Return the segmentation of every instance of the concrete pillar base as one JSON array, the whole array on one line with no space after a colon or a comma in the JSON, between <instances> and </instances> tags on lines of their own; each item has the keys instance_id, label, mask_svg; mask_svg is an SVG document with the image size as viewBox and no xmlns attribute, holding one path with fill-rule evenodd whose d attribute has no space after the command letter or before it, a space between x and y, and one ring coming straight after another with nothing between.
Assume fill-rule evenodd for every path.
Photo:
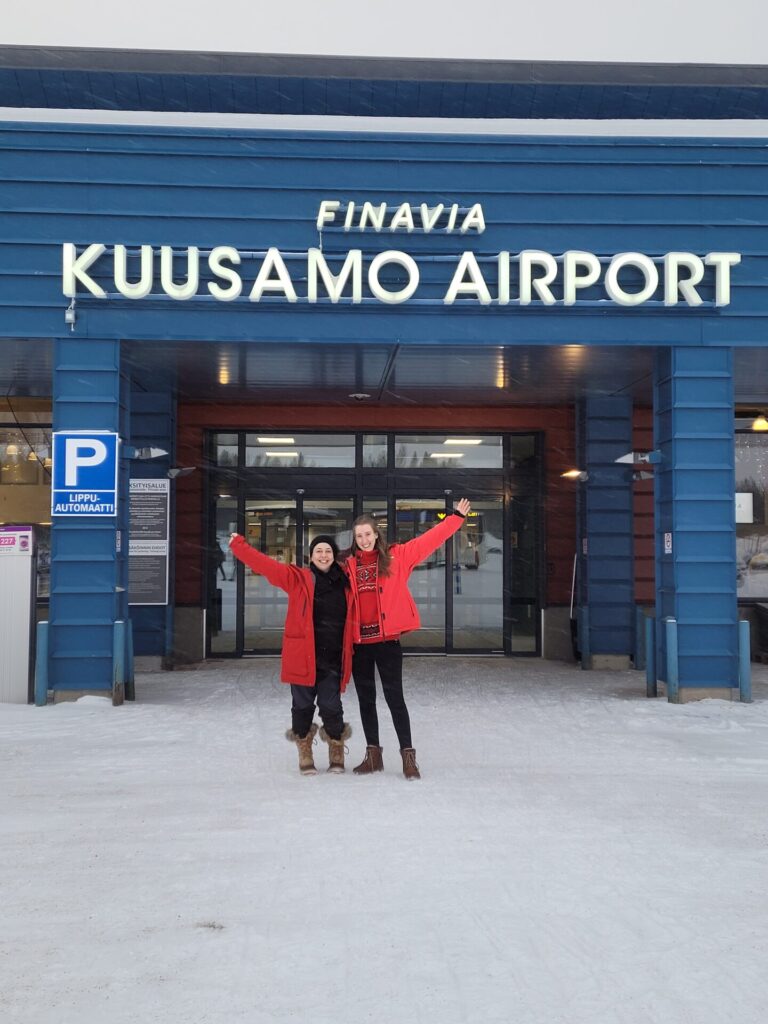
<instances>
[{"instance_id":1,"label":"concrete pillar base","mask_svg":"<svg viewBox=\"0 0 768 1024\"><path fill-rule=\"evenodd\" d=\"M575 662L571 637L570 612L568 607L550 607L543 610L542 615L542 658L546 660L555 660L571 662Z\"/></svg>"},{"instance_id":2,"label":"concrete pillar base","mask_svg":"<svg viewBox=\"0 0 768 1024\"><path fill-rule=\"evenodd\" d=\"M677 699L669 698L669 702L678 704L682 704L707 699L717 699L729 701L734 700L739 700L739 692L738 688L728 687L684 687L679 689Z\"/></svg>"},{"instance_id":3,"label":"concrete pillar base","mask_svg":"<svg viewBox=\"0 0 768 1024\"><path fill-rule=\"evenodd\" d=\"M178 606L175 608L174 623L174 639L173 662L180 665L197 663L205 659L205 616L203 608Z\"/></svg>"},{"instance_id":4,"label":"concrete pillar base","mask_svg":"<svg viewBox=\"0 0 768 1024\"><path fill-rule=\"evenodd\" d=\"M584 668L590 670L615 671L622 671L629 670L631 666L631 660L629 655L603 654L591 654L583 663Z\"/></svg>"}]
</instances>

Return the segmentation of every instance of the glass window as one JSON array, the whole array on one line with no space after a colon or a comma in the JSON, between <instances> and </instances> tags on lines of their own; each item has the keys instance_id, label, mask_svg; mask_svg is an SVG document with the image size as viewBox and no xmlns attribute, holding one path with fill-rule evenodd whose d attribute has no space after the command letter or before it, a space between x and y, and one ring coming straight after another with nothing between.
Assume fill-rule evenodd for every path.
<instances>
[{"instance_id":1,"label":"glass window","mask_svg":"<svg viewBox=\"0 0 768 1024\"><path fill-rule=\"evenodd\" d=\"M736 483L737 586L738 598L768 598L768 502L765 497L768 486L768 439L759 434L740 433L735 436L736 446L735 471Z\"/></svg>"},{"instance_id":2,"label":"glass window","mask_svg":"<svg viewBox=\"0 0 768 1024\"><path fill-rule=\"evenodd\" d=\"M363 466L367 468L386 468L388 463L387 454L387 439L386 435L364 435L363 440Z\"/></svg>"},{"instance_id":3,"label":"glass window","mask_svg":"<svg viewBox=\"0 0 768 1024\"><path fill-rule=\"evenodd\" d=\"M511 650L515 653L536 653L537 622L536 607L533 603L513 603L510 610L511 626Z\"/></svg>"},{"instance_id":4,"label":"glass window","mask_svg":"<svg viewBox=\"0 0 768 1024\"><path fill-rule=\"evenodd\" d=\"M446 469L495 469L503 467L502 440L500 436L462 435L449 435L397 435L395 439L395 464L397 468L429 469L433 468Z\"/></svg>"},{"instance_id":5,"label":"glass window","mask_svg":"<svg viewBox=\"0 0 768 1024\"><path fill-rule=\"evenodd\" d=\"M220 433L215 435L215 456L217 465L227 467L236 467L238 463L238 438L237 434L230 434Z\"/></svg>"},{"instance_id":6,"label":"glass window","mask_svg":"<svg viewBox=\"0 0 768 1024\"><path fill-rule=\"evenodd\" d=\"M52 421L52 404L50 400L44 399L15 397L11 400L8 396L0 398L0 424L14 426L21 423L36 427L45 427L49 429Z\"/></svg>"},{"instance_id":7,"label":"glass window","mask_svg":"<svg viewBox=\"0 0 768 1024\"><path fill-rule=\"evenodd\" d=\"M512 435L510 438L510 458L511 468L519 468L532 463L536 455L536 439L535 435Z\"/></svg>"},{"instance_id":8,"label":"glass window","mask_svg":"<svg viewBox=\"0 0 768 1024\"><path fill-rule=\"evenodd\" d=\"M37 598L49 597L50 563L50 512L51 428L18 424L12 427L0 426L0 524L34 524L37 547Z\"/></svg>"},{"instance_id":9,"label":"glass window","mask_svg":"<svg viewBox=\"0 0 768 1024\"><path fill-rule=\"evenodd\" d=\"M370 516L374 521L378 530L382 533L385 539L391 542L387 530L388 524L387 501L385 497L378 498L374 497L365 497L363 500L360 514Z\"/></svg>"},{"instance_id":10,"label":"glass window","mask_svg":"<svg viewBox=\"0 0 768 1024\"><path fill-rule=\"evenodd\" d=\"M310 564L309 548L314 537L321 535L333 536L341 554L349 548L351 543L351 527L353 519L353 499L325 499L306 498L303 503L303 557L305 566Z\"/></svg>"},{"instance_id":11,"label":"glass window","mask_svg":"<svg viewBox=\"0 0 768 1024\"><path fill-rule=\"evenodd\" d=\"M300 434L287 431L266 430L246 435L246 466L266 468L355 468L355 435L338 435Z\"/></svg>"}]
</instances>

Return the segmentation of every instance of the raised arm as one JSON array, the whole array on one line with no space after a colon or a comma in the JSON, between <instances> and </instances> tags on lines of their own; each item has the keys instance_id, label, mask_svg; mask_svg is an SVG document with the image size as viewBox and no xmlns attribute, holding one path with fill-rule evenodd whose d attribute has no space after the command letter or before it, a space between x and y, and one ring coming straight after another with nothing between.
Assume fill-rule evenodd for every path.
<instances>
[{"instance_id":1,"label":"raised arm","mask_svg":"<svg viewBox=\"0 0 768 1024\"><path fill-rule=\"evenodd\" d=\"M461 528L471 507L469 500L464 498L459 501L454 509L453 513L421 535L398 546L398 556L409 571L415 566L427 558Z\"/></svg>"},{"instance_id":2,"label":"raised arm","mask_svg":"<svg viewBox=\"0 0 768 1024\"><path fill-rule=\"evenodd\" d=\"M239 534L233 533L230 538L229 546L234 556L259 574L264 576L271 584L287 592L292 590L298 580L300 571L294 566L282 563L264 554L253 547Z\"/></svg>"}]
</instances>

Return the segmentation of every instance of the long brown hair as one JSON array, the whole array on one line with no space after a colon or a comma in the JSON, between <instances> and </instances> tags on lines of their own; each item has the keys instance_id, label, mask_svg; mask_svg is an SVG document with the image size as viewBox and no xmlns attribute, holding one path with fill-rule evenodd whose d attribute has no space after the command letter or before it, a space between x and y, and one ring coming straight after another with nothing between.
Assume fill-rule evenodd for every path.
<instances>
[{"instance_id":1,"label":"long brown hair","mask_svg":"<svg viewBox=\"0 0 768 1024\"><path fill-rule=\"evenodd\" d=\"M358 517L352 524L352 536L350 552L353 557L361 550L356 543L355 531L358 526L366 525L371 527L377 535L374 548L378 555L378 570L384 576L388 576L390 572L391 556L381 528L370 515L365 514Z\"/></svg>"}]
</instances>

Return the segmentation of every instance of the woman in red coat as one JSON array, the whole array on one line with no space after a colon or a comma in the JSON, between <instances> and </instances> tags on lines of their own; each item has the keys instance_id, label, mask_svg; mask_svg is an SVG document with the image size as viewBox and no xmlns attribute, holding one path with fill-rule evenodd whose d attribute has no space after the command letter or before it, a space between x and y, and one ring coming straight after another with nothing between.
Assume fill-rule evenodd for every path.
<instances>
[{"instance_id":1,"label":"woman in red coat","mask_svg":"<svg viewBox=\"0 0 768 1024\"><path fill-rule=\"evenodd\" d=\"M424 534L405 543L388 546L371 516L362 516L353 523L353 544L346 565L353 593L353 615L354 651L352 669L367 746L364 760L352 770L357 774L367 774L383 770L382 749L380 745L376 704L375 668L378 668L385 699L390 710L400 746L404 774L407 779L419 779L420 775L411 739L410 720L403 693L401 634L420 627L418 611L408 587L408 579L415 566L424 560L460 529L471 506L467 499L461 499L453 513Z\"/></svg>"},{"instance_id":2,"label":"woman in red coat","mask_svg":"<svg viewBox=\"0 0 768 1024\"><path fill-rule=\"evenodd\" d=\"M338 548L332 536L316 536L310 545L310 567L306 569L278 562L252 547L239 534L231 534L230 546L234 556L288 594L288 604L281 656L281 680L291 685L292 699L292 728L286 732L286 737L297 744L299 755L299 768L302 774L316 774L311 747L318 727L313 721L316 700L323 726L319 736L329 744L329 772L344 772L344 742L351 733L350 725L343 722L341 695L350 677L352 645L351 617L348 612L352 597L348 581L338 562Z\"/></svg>"}]
</instances>

